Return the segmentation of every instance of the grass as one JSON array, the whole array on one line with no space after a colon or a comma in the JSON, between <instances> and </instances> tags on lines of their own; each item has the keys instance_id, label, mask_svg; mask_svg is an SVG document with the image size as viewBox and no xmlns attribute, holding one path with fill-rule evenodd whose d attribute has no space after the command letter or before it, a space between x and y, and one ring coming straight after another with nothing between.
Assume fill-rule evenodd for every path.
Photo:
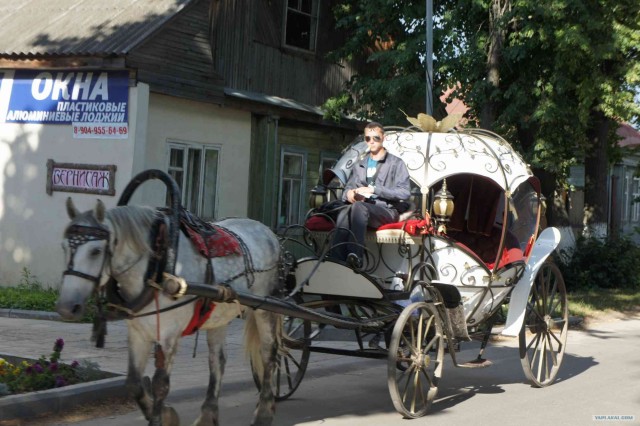
<instances>
[{"instance_id":1,"label":"grass","mask_svg":"<svg viewBox=\"0 0 640 426\"><path fill-rule=\"evenodd\" d=\"M587 290L574 291L568 294L569 309L570 315L588 318L598 318L615 312L625 314L635 312L640 312L640 291L636 290L608 289L593 289Z\"/></svg>"}]
</instances>

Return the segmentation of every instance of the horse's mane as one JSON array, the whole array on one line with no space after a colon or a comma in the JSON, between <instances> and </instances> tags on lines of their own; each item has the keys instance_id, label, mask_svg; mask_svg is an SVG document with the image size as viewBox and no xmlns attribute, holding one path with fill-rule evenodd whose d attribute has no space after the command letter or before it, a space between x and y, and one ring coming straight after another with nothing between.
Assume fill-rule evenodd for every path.
<instances>
[{"instance_id":1,"label":"horse's mane","mask_svg":"<svg viewBox=\"0 0 640 426\"><path fill-rule=\"evenodd\" d=\"M138 206L120 206L106 211L106 218L112 222L114 228L113 232L118 239L118 243L123 243L140 252L150 251L149 240L149 233L156 215L156 210L150 207Z\"/></svg>"}]
</instances>

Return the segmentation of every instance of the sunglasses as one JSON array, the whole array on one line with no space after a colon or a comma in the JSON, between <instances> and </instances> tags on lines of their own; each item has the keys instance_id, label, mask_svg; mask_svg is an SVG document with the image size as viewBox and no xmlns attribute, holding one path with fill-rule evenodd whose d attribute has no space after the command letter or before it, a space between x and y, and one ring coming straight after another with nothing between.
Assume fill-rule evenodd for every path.
<instances>
[{"instance_id":1,"label":"sunglasses","mask_svg":"<svg viewBox=\"0 0 640 426\"><path fill-rule=\"evenodd\" d=\"M374 141L377 142L381 142L382 140L383 139L379 136L365 136L365 141L368 142L373 138Z\"/></svg>"}]
</instances>

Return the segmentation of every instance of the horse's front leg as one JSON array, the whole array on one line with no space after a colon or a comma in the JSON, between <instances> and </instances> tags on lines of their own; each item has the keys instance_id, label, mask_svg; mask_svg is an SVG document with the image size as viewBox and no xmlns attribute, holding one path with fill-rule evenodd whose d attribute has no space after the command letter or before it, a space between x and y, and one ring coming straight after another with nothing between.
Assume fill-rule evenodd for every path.
<instances>
[{"instance_id":1,"label":"horse's front leg","mask_svg":"<svg viewBox=\"0 0 640 426\"><path fill-rule=\"evenodd\" d=\"M226 360L225 350L224 346L226 335L227 325L206 331L209 350L209 370L210 372L209 383L205 400L201 407L201 413L197 420L193 423L193 426L218 426L219 407L218 403L221 386Z\"/></svg>"},{"instance_id":2,"label":"horse's front leg","mask_svg":"<svg viewBox=\"0 0 640 426\"><path fill-rule=\"evenodd\" d=\"M141 334L129 326L128 346L129 348L128 371L126 385L129 393L134 399L147 420L151 420L153 402L151 394L151 383L148 377L142 377L147 363L152 346L150 342L146 341Z\"/></svg>"},{"instance_id":3,"label":"horse's front leg","mask_svg":"<svg viewBox=\"0 0 640 426\"><path fill-rule=\"evenodd\" d=\"M275 398L272 386L272 379L275 367L278 348L279 343L278 339L281 325L280 321L281 317L271 312L261 310L257 310L253 312L253 317L248 319L255 321L260 341L260 354L263 365L263 370L261 387L258 404L254 412L252 426L268 426L272 424L275 413Z\"/></svg>"},{"instance_id":4,"label":"horse's front leg","mask_svg":"<svg viewBox=\"0 0 640 426\"><path fill-rule=\"evenodd\" d=\"M157 343L154 348L155 352L155 372L150 387L153 398L153 402L149 424L151 426L179 426L179 418L175 410L171 407L164 406L164 401L168 395L170 387L170 373L177 349L178 335L168 339L164 339L162 343Z\"/></svg>"}]
</instances>

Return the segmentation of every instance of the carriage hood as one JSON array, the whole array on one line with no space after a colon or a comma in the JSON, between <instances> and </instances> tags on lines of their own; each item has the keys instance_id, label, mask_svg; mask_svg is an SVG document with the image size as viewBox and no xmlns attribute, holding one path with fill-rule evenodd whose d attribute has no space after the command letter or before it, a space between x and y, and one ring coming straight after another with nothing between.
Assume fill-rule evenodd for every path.
<instances>
[{"instance_id":1,"label":"carriage hood","mask_svg":"<svg viewBox=\"0 0 640 426\"><path fill-rule=\"evenodd\" d=\"M496 134L486 131L476 129L457 132L437 133L414 131L386 131L384 146L391 153L401 158L406 163L412 180L425 192L436 183L450 176L465 173L473 173L492 180L504 191L513 192L519 185L528 180L533 175L529 167L508 142ZM360 135L343 153L341 157L333 168L324 170L322 182L327 185L337 177L343 186L349 177L353 166L367 151L367 146Z\"/></svg>"}]
</instances>

